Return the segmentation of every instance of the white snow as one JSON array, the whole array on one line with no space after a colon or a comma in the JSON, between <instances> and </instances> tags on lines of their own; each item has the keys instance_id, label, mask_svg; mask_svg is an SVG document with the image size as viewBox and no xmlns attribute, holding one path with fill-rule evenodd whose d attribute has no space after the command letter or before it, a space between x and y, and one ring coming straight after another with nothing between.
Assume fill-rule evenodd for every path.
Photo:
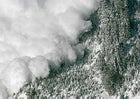
<instances>
[{"instance_id":1,"label":"white snow","mask_svg":"<svg viewBox=\"0 0 140 99\"><path fill-rule=\"evenodd\" d=\"M24 93L22 93L19 97L18 99L28 99L26 94Z\"/></svg>"},{"instance_id":2,"label":"white snow","mask_svg":"<svg viewBox=\"0 0 140 99\"><path fill-rule=\"evenodd\" d=\"M0 99L7 99L8 97L8 93L6 88L2 83L0 79Z\"/></svg>"},{"instance_id":3,"label":"white snow","mask_svg":"<svg viewBox=\"0 0 140 99\"><path fill-rule=\"evenodd\" d=\"M26 62L22 61L24 60L19 59L15 59L9 63L8 68L7 66L3 72L2 72L1 76L2 76L1 78L3 83L7 88L7 89L11 96L14 92L18 92L18 91L23 85L24 84L30 81L31 81L31 73L28 67L27 66Z\"/></svg>"},{"instance_id":4,"label":"white snow","mask_svg":"<svg viewBox=\"0 0 140 99\"><path fill-rule=\"evenodd\" d=\"M0 83L0 99L7 99L8 95L10 95L17 91L26 83L33 80L36 77L47 77L50 71L49 65L54 66L50 68L58 68L63 60L67 63L71 63L76 61L78 55L83 55L83 47L78 45L77 44L80 33L87 31L91 28L91 21L84 20L93 12L97 9L100 0L0 0L0 78L2 83Z\"/></svg>"},{"instance_id":5,"label":"white snow","mask_svg":"<svg viewBox=\"0 0 140 99\"><path fill-rule=\"evenodd\" d=\"M34 76L35 77L47 77L47 76L49 73L49 69L48 62L45 57L41 56L39 56L34 58L30 61L29 66L29 68L32 73Z\"/></svg>"},{"instance_id":6,"label":"white snow","mask_svg":"<svg viewBox=\"0 0 140 99\"><path fill-rule=\"evenodd\" d=\"M140 96L135 96L133 97L129 97L129 99L140 99Z\"/></svg>"}]
</instances>

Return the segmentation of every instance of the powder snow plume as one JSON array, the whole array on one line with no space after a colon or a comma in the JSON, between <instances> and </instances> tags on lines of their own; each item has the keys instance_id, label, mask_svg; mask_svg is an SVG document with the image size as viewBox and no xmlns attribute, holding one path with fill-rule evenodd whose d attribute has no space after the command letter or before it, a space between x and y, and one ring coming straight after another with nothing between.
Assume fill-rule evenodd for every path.
<instances>
[{"instance_id":1,"label":"powder snow plume","mask_svg":"<svg viewBox=\"0 0 140 99\"><path fill-rule=\"evenodd\" d=\"M78 56L83 54L83 48L81 44L77 44L80 33L88 31L91 27L91 21L84 20L92 13L96 10L99 4L99 0L0 0L0 99L6 99L14 93L18 92L21 87L25 84L35 79L35 77L47 77L49 74L51 68L59 68L61 62L70 63L75 62Z\"/></svg>"}]
</instances>

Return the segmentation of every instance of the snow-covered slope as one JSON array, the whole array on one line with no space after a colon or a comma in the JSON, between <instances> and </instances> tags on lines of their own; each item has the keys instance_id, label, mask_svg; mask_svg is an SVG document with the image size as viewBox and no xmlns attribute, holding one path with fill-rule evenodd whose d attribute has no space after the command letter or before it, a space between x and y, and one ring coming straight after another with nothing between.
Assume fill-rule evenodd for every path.
<instances>
[{"instance_id":1,"label":"snow-covered slope","mask_svg":"<svg viewBox=\"0 0 140 99\"><path fill-rule=\"evenodd\" d=\"M103 0L97 12L93 13L89 19L92 21L92 27L90 32L87 32L80 35L78 44L84 44L85 48L84 56L78 59L74 65L70 65L63 63L59 69L51 71L50 75L46 78L38 78L33 82L25 85L18 93L13 96L18 97L22 97L32 99L62 99L60 98L69 99L99 99L139 99L140 83L140 34L139 29L140 31L140 27L139 18L140 20L139 11L139 1L133 0Z\"/></svg>"}]
</instances>

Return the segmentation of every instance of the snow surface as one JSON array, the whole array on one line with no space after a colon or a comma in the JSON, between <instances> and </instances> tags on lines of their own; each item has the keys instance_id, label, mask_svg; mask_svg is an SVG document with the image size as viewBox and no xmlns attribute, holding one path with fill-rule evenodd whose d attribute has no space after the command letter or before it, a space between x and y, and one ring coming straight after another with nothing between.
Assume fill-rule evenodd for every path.
<instances>
[{"instance_id":1,"label":"snow surface","mask_svg":"<svg viewBox=\"0 0 140 99\"><path fill-rule=\"evenodd\" d=\"M61 62L63 61L67 63L71 63L76 61L78 55L83 55L83 48L81 45L77 44L80 33L85 32L89 30L91 26L91 22L86 20L90 14L94 12L97 8L100 0L42 0L1 0L0 3L0 83L0 99L7 99L8 95L12 95L12 94L17 92L24 84L30 82L36 77L48 77L50 70L50 65L54 68L59 67Z\"/></svg>"}]
</instances>

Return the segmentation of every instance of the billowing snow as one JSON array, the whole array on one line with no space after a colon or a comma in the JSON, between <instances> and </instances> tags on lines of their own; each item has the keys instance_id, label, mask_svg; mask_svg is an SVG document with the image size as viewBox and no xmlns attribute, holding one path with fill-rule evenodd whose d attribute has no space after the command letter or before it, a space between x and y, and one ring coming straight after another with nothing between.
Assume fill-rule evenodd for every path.
<instances>
[{"instance_id":1,"label":"billowing snow","mask_svg":"<svg viewBox=\"0 0 140 99\"><path fill-rule=\"evenodd\" d=\"M7 87L8 92L11 94L13 94L13 92L17 92L23 85L23 84L28 82L31 81L31 73L28 67L27 66L26 62L22 61L24 60L19 59L16 59L12 60L2 73L1 76L3 84Z\"/></svg>"},{"instance_id":2,"label":"billowing snow","mask_svg":"<svg viewBox=\"0 0 140 99\"><path fill-rule=\"evenodd\" d=\"M67 63L71 63L76 61L78 55L83 55L83 48L81 45L77 45L78 41L78 37L81 33L89 30L91 26L91 22L86 20L88 16L96 10L99 4L99 0L0 0L0 77L1 81L0 86L0 99L7 99L8 95L10 95L17 91L26 83L33 80L36 77L48 77L50 70L50 64L52 69L53 68L59 67L61 62L63 61Z\"/></svg>"},{"instance_id":3,"label":"billowing snow","mask_svg":"<svg viewBox=\"0 0 140 99\"><path fill-rule=\"evenodd\" d=\"M47 77L47 76L49 73L49 69L48 62L45 57L41 56L39 56L34 58L30 61L29 66L29 68L32 73L34 77Z\"/></svg>"},{"instance_id":4,"label":"billowing snow","mask_svg":"<svg viewBox=\"0 0 140 99\"><path fill-rule=\"evenodd\" d=\"M0 80L0 99L7 99L8 97L8 93L6 88L2 83Z\"/></svg>"}]
</instances>

